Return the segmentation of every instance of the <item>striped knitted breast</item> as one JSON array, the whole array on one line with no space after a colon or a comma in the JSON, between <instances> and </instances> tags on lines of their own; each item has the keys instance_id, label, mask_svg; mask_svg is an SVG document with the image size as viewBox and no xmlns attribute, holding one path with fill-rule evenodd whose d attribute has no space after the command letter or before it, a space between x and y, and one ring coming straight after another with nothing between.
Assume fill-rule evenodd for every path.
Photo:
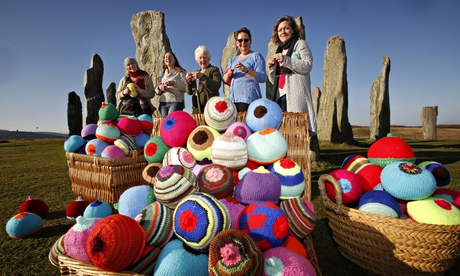
<instances>
[{"instance_id":1,"label":"striped knitted breast","mask_svg":"<svg viewBox=\"0 0 460 276\"><path fill-rule=\"evenodd\" d=\"M172 165L163 167L159 170L156 176L157 180L154 186L154 191L156 199L160 202L166 206L170 208L174 208L181 199L190 194L194 193L198 191L198 187L196 183L196 178L192 171L180 165Z\"/></svg>"},{"instance_id":2,"label":"striped knitted breast","mask_svg":"<svg viewBox=\"0 0 460 276\"><path fill-rule=\"evenodd\" d=\"M146 236L146 243L153 246L158 247L162 247L169 241L173 234L172 210L168 208L159 202L156 201L151 204L143 208L140 214L140 219L139 223L143 228L145 232Z\"/></svg>"}]
</instances>

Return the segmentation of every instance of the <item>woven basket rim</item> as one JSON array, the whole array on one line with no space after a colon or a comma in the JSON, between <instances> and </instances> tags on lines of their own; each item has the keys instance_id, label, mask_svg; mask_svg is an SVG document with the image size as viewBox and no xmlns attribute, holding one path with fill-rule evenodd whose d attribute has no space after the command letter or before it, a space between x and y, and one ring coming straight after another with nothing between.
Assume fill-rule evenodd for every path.
<instances>
[{"instance_id":1,"label":"woven basket rim","mask_svg":"<svg viewBox=\"0 0 460 276\"><path fill-rule=\"evenodd\" d=\"M68 162L74 162L76 161L100 165L113 167L120 166L135 164L139 162L147 162L144 156L137 151L130 151L126 157L118 158L105 158L97 156L92 156L84 154L68 152L65 153L65 156Z\"/></svg>"}]
</instances>

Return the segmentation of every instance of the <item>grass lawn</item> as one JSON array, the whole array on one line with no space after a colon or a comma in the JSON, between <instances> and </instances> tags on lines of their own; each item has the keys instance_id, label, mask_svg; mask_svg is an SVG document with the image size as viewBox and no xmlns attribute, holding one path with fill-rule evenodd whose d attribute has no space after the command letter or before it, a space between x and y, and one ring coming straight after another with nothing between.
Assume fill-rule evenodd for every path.
<instances>
[{"instance_id":1,"label":"grass lawn","mask_svg":"<svg viewBox=\"0 0 460 276\"><path fill-rule=\"evenodd\" d=\"M74 223L65 217L65 208L74 198L71 189L63 146L64 139L37 139L33 140L6 140L0 141L0 200L1 212L0 221L4 228L8 220L18 213L19 206L30 195L43 200L47 203L50 209L44 220L43 229L28 238L22 239L10 239L4 229L0 241L0 275L59 275L59 269L51 265L48 259L49 250L55 241L71 227ZM359 154L366 155L370 143L361 139L357 145L339 145L321 144L321 161L312 165L312 193L317 215L317 224L313 234L316 251L323 275L360 275L365 274L362 270L340 255L332 238L331 232L327 224L327 219L317 186L317 179L323 174L338 168L346 157L353 154ZM452 181L449 187L460 190L460 139L425 142L418 140L407 140L415 152L417 159L416 163L427 161L436 161L445 165L451 171ZM446 275L458 275L460 271L460 263L458 260L454 267Z\"/></svg>"}]
</instances>

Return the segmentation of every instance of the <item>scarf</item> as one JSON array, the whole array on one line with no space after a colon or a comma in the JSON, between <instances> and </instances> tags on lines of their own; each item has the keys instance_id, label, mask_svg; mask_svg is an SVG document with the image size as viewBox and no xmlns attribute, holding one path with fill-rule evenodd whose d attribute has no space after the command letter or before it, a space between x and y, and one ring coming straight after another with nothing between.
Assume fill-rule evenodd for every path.
<instances>
[{"instance_id":1,"label":"scarf","mask_svg":"<svg viewBox=\"0 0 460 276\"><path fill-rule=\"evenodd\" d=\"M276 61L275 62L275 67L276 69L275 74L275 78L273 88L274 92L272 95L272 100L275 101L279 98L279 86L284 87L286 74L291 74L292 70L288 68L284 67L280 67L282 66ZM294 34L285 42L280 42L277 48L275 53L281 53L283 50L288 49L286 56L287 56L291 57L295 44L296 43L298 39L298 35Z\"/></svg>"},{"instance_id":2,"label":"scarf","mask_svg":"<svg viewBox=\"0 0 460 276\"><path fill-rule=\"evenodd\" d=\"M127 78L128 82L132 82L131 77L135 79L134 83L140 87L140 88L145 89L145 85L144 80L141 76L148 75L148 73L142 70L138 70L135 72L129 72L129 75L131 78Z\"/></svg>"}]
</instances>

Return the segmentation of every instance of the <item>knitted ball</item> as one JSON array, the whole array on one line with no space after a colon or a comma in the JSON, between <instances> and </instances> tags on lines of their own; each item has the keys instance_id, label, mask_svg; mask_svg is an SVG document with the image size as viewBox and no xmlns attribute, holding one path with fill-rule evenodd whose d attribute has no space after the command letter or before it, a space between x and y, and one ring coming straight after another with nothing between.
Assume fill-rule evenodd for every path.
<instances>
[{"instance_id":1,"label":"knitted ball","mask_svg":"<svg viewBox=\"0 0 460 276\"><path fill-rule=\"evenodd\" d=\"M230 217L230 213L223 203L211 195L204 193L198 193L187 196L180 201L174 211L173 219L174 221L174 231L177 237L190 247L199 251L207 251L212 240L218 233L226 229L229 229L231 224Z\"/></svg>"},{"instance_id":2,"label":"knitted ball","mask_svg":"<svg viewBox=\"0 0 460 276\"><path fill-rule=\"evenodd\" d=\"M238 183L240 179L242 179L246 173L252 170L256 169L260 167L260 165L252 161L248 160L248 161L245 167L238 171L238 181L235 183Z\"/></svg>"},{"instance_id":3,"label":"knitted ball","mask_svg":"<svg viewBox=\"0 0 460 276\"><path fill-rule=\"evenodd\" d=\"M113 272L123 270L132 265L142 256L145 245L146 239L145 233L142 227L133 219L123 215L115 214L101 220L91 232L87 241L87 251L90 258L94 264L100 269Z\"/></svg>"},{"instance_id":4,"label":"knitted ball","mask_svg":"<svg viewBox=\"0 0 460 276\"><path fill-rule=\"evenodd\" d=\"M169 241L162 250L157 260L153 274L156 276L179 276L183 275L198 276L208 276L208 255L196 251L190 248L178 239Z\"/></svg>"},{"instance_id":5,"label":"knitted ball","mask_svg":"<svg viewBox=\"0 0 460 276\"><path fill-rule=\"evenodd\" d=\"M253 133L267 128L277 129L281 126L283 115L282 111L279 105L275 102L266 98L260 98L250 103L246 116L246 123Z\"/></svg>"},{"instance_id":6,"label":"knitted ball","mask_svg":"<svg viewBox=\"0 0 460 276\"><path fill-rule=\"evenodd\" d=\"M48 256L48 258L51 264L54 266L59 268L60 267L58 257L60 255L65 255L66 253L64 246L64 242L65 234L58 238L50 249Z\"/></svg>"},{"instance_id":7,"label":"knitted ball","mask_svg":"<svg viewBox=\"0 0 460 276\"><path fill-rule=\"evenodd\" d=\"M187 139L192 132L197 126L197 124L193 117L188 113L184 111L174 111L165 117L161 122L160 130L161 136L166 145L170 147L181 147L186 145Z\"/></svg>"},{"instance_id":8,"label":"knitted ball","mask_svg":"<svg viewBox=\"0 0 460 276\"><path fill-rule=\"evenodd\" d=\"M231 170L221 165L215 164L211 164L203 168L199 173L197 177L197 183L200 191L211 195L219 199L229 196L233 194L234 182L233 175Z\"/></svg>"},{"instance_id":9,"label":"knitted ball","mask_svg":"<svg viewBox=\"0 0 460 276\"><path fill-rule=\"evenodd\" d=\"M263 253L264 263L264 276L283 275L308 276L316 275L315 269L309 260L298 254L284 247L278 247L269 249Z\"/></svg>"},{"instance_id":10,"label":"knitted ball","mask_svg":"<svg viewBox=\"0 0 460 276\"><path fill-rule=\"evenodd\" d=\"M246 206L242 204L237 201L234 197L229 196L224 198L218 199L228 208L231 219L231 228L233 229L237 229L238 220L239 216L245 207Z\"/></svg>"},{"instance_id":11,"label":"knitted ball","mask_svg":"<svg viewBox=\"0 0 460 276\"><path fill-rule=\"evenodd\" d=\"M275 174L279 178L281 182L281 192L280 199L287 199L301 196L305 189L306 184L304 175L300 166L296 163L290 159L284 158L277 161L273 164L268 166L268 170Z\"/></svg>"},{"instance_id":12,"label":"knitted ball","mask_svg":"<svg viewBox=\"0 0 460 276\"><path fill-rule=\"evenodd\" d=\"M203 168L208 165L212 164L212 163L208 158L204 158L204 159L196 163L197 164L193 167L192 171L196 177L198 175L202 168Z\"/></svg>"},{"instance_id":13,"label":"knitted ball","mask_svg":"<svg viewBox=\"0 0 460 276\"><path fill-rule=\"evenodd\" d=\"M391 195L384 191L374 190L370 190L372 191L365 192L361 197L359 201L358 209L362 211L391 217L395 218L399 218L401 215L401 211L400 206L398 203Z\"/></svg>"},{"instance_id":14,"label":"knitted ball","mask_svg":"<svg viewBox=\"0 0 460 276\"><path fill-rule=\"evenodd\" d=\"M234 196L240 203L245 204L255 203L261 201L265 201L270 202L274 204L278 204L280 199L281 191L281 183L279 178L274 174L261 166L258 169L247 172L237 185L235 186Z\"/></svg>"},{"instance_id":15,"label":"knitted ball","mask_svg":"<svg viewBox=\"0 0 460 276\"><path fill-rule=\"evenodd\" d=\"M84 149L87 142L84 138L78 135L71 135L65 140L64 145L64 150L67 152L79 153Z\"/></svg>"},{"instance_id":16,"label":"knitted ball","mask_svg":"<svg viewBox=\"0 0 460 276\"><path fill-rule=\"evenodd\" d=\"M242 168L246 165L248 158L247 148L246 143L242 138L231 133L225 133L216 139L215 139L211 147L211 151L210 155L211 159L214 164L219 164L226 167L230 169L237 170Z\"/></svg>"},{"instance_id":17,"label":"knitted ball","mask_svg":"<svg viewBox=\"0 0 460 276\"><path fill-rule=\"evenodd\" d=\"M230 125L236 121L237 111L236 107L233 102L229 99L223 96L215 96L208 100L205 106L203 115L205 120L206 124L220 132L225 131Z\"/></svg>"},{"instance_id":18,"label":"knitted ball","mask_svg":"<svg viewBox=\"0 0 460 276\"><path fill-rule=\"evenodd\" d=\"M118 209L118 213L129 217L134 219L141 211L145 207L153 203L155 199L153 189L151 186L145 185L140 185L138 186L134 186L127 189L121 194L118 203L113 205Z\"/></svg>"},{"instance_id":19,"label":"knitted ball","mask_svg":"<svg viewBox=\"0 0 460 276\"><path fill-rule=\"evenodd\" d=\"M134 137L135 143L137 148L141 148L145 146L145 144L149 141L151 137L147 133L143 132L140 133ZM147 114L142 114L145 115Z\"/></svg>"},{"instance_id":20,"label":"knitted ball","mask_svg":"<svg viewBox=\"0 0 460 276\"><path fill-rule=\"evenodd\" d=\"M151 116L147 114L142 114L137 117L137 119L141 122L142 128L142 130L147 131L152 131L153 127L153 120Z\"/></svg>"},{"instance_id":21,"label":"knitted ball","mask_svg":"<svg viewBox=\"0 0 460 276\"><path fill-rule=\"evenodd\" d=\"M146 236L146 243L153 246L158 247L163 247L171 238L173 234L173 214L172 210L168 208L159 202L156 201L143 208L135 219L137 221L138 221L143 228L145 232Z\"/></svg>"},{"instance_id":22,"label":"knitted ball","mask_svg":"<svg viewBox=\"0 0 460 276\"><path fill-rule=\"evenodd\" d=\"M67 205L66 210L66 217L71 220L75 220L79 216L83 216L84 212L86 208L90 203L82 198L80 195L78 198Z\"/></svg>"},{"instance_id":23,"label":"knitted ball","mask_svg":"<svg viewBox=\"0 0 460 276\"><path fill-rule=\"evenodd\" d=\"M6 225L6 231L10 238L23 238L29 236L38 231L42 228L43 224L43 219L38 215L34 213L26 212L21 212L9 219Z\"/></svg>"},{"instance_id":24,"label":"knitted ball","mask_svg":"<svg viewBox=\"0 0 460 276\"><path fill-rule=\"evenodd\" d=\"M381 183L380 176L383 169L383 168L376 164L372 163L366 163L357 169L355 172L361 179L362 188L363 192L366 192L374 189L374 187Z\"/></svg>"},{"instance_id":25,"label":"knitted ball","mask_svg":"<svg viewBox=\"0 0 460 276\"><path fill-rule=\"evenodd\" d=\"M85 146L85 151L87 155L93 156L100 157L102 152L109 144L108 142L95 138L97 139L93 139L87 142Z\"/></svg>"},{"instance_id":26,"label":"knitted ball","mask_svg":"<svg viewBox=\"0 0 460 276\"><path fill-rule=\"evenodd\" d=\"M101 153L101 157L106 158L121 158L126 157L124 150L119 147L115 145L108 145Z\"/></svg>"},{"instance_id":27,"label":"knitted ball","mask_svg":"<svg viewBox=\"0 0 460 276\"><path fill-rule=\"evenodd\" d=\"M126 269L128 271L134 272L141 275L153 275L153 273L156 263L158 257L161 252L161 248L148 245L146 245L144 249L144 251L142 255L136 263Z\"/></svg>"},{"instance_id":28,"label":"knitted ball","mask_svg":"<svg viewBox=\"0 0 460 276\"><path fill-rule=\"evenodd\" d=\"M121 118L118 122L118 129L119 129L121 133L128 135L135 136L139 134L142 130L142 123L134 116L128 116Z\"/></svg>"},{"instance_id":29,"label":"knitted ball","mask_svg":"<svg viewBox=\"0 0 460 276\"><path fill-rule=\"evenodd\" d=\"M195 128L190 134L188 138L186 147L188 151L192 154L196 161L200 161L206 158L211 159L211 147L213 143L221 134L216 130L211 127L202 125Z\"/></svg>"},{"instance_id":30,"label":"knitted ball","mask_svg":"<svg viewBox=\"0 0 460 276\"><path fill-rule=\"evenodd\" d=\"M49 209L48 205L42 200L41 199L37 199L32 196L29 196L26 200L22 202L19 208L19 213L24 212L29 212L34 213L40 216L41 217L43 217L48 213Z\"/></svg>"},{"instance_id":31,"label":"knitted ball","mask_svg":"<svg viewBox=\"0 0 460 276\"><path fill-rule=\"evenodd\" d=\"M246 123L240 122L235 122L229 126L226 131L226 133L232 133L237 136L241 137L246 142L248 138L252 133L252 132L249 128Z\"/></svg>"},{"instance_id":32,"label":"knitted ball","mask_svg":"<svg viewBox=\"0 0 460 276\"><path fill-rule=\"evenodd\" d=\"M110 123L105 123L100 125L99 125L96 130L96 138L97 138L104 141L108 143L112 143L117 139L120 137L120 131L116 124Z\"/></svg>"},{"instance_id":33,"label":"knitted ball","mask_svg":"<svg viewBox=\"0 0 460 276\"><path fill-rule=\"evenodd\" d=\"M289 225L287 217L284 211L277 205L270 202L263 202L256 204L249 204L242 211L238 220L238 229L249 235L257 244L262 251L264 251L270 248L280 246L286 242L289 232Z\"/></svg>"},{"instance_id":34,"label":"knitted ball","mask_svg":"<svg viewBox=\"0 0 460 276\"><path fill-rule=\"evenodd\" d=\"M111 206L107 203L102 201L96 200L95 200L86 207L84 213L83 212L83 217L88 218L104 218L109 216L112 215L113 211Z\"/></svg>"},{"instance_id":35,"label":"knitted ball","mask_svg":"<svg viewBox=\"0 0 460 276\"><path fill-rule=\"evenodd\" d=\"M361 178L357 175L352 172L342 169L337 169L329 173L334 177L337 181L341 189L342 199L343 204L350 204L356 202L360 197L362 193L362 185ZM335 192L333 187L331 183L327 182L326 181L325 186L326 192L330 199L334 202L336 201Z\"/></svg>"},{"instance_id":36,"label":"knitted ball","mask_svg":"<svg viewBox=\"0 0 460 276\"><path fill-rule=\"evenodd\" d=\"M144 147L144 155L146 160L150 163L160 163L162 162L165 155L169 150L170 148L163 140L161 136L154 136L148 140Z\"/></svg>"},{"instance_id":37,"label":"knitted ball","mask_svg":"<svg viewBox=\"0 0 460 276\"><path fill-rule=\"evenodd\" d=\"M146 183L153 184L153 186L156 182L156 175L158 172L163 166L161 163L150 163L143 169L142 173L142 177Z\"/></svg>"},{"instance_id":38,"label":"knitted ball","mask_svg":"<svg viewBox=\"0 0 460 276\"><path fill-rule=\"evenodd\" d=\"M129 155L131 151L137 150L137 147L135 139L133 136L124 134L122 133L119 138L114 141L113 144L121 149L122 149L125 154L125 155Z\"/></svg>"},{"instance_id":39,"label":"knitted ball","mask_svg":"<svg viewBox=\"0 0 460 276\"><path fill-rule=\"evenodd\" d=\"M300 255L305 258L308 258L308 252L307 252L304 244L296 237L292 235L288 235L288 237L286 241L282 246Z\"/></svg>"},{"instance_id":40,"label":"knitted ball","mask_svg":"<svg viewBox=\"0 0 460 276\"><path fill-rule=\"evenodd\" d=\"M369 161L378 165L384 167L389 164L395 162L405 162L414 163L416 159L415 155L412 149L402 138L393 136L388 133L387 137L383 137L376 141L369 147L367 155Z\"/></svg>"},{"instance_id":41,"label":"knitted ball","mask_svg":"<svg viewBox=\"0 0 460 276\"><path fill-rule=\"evenodd\" d=\"M216 276L243 276L252 275L257 276L262 274L263 270L263 256L261 250L251 237L241 231L233 229L227 229L217 234L212 241L209 250L209 260L208 265L209 275Z\"/></svg>"},{"instance_id":42,"label":"knitted ball","mask_svg":"<svg viewBox=\"0 0 460 276\"><path fill-rule=\"evenodd\" d=\"M248 159L254 162L262 165L266 165L271 164L282 158L286 156L287 151L288 147L287 142L281 132L275 129L271 128L266 128L250 135L247 141Z\"/></svg>"},{"instance_id":43,"label":"knitted ball","mask_svg":"<svg viewBox=\"0 0 460 276\"><path fill-rule=\"evenodd\" d=\"M192 170L195 165L196 165L196 161L189 151L186 148L182 147L174 147L170 149L169 149L164 156L163 161L163 166L174 165L181 165L191 170Z\"/></svg>"},{"instance_id":44,"label":"knitted ball","mask_svg":"<svg viewBox=\"0 0 460 276\"><path fill-rule=\"evenodd\" d=\"M451 176L449 170L442 164L437 162L431 161L426 161L419 164L417 165L420 167L426 169L432 173L436 181L436 186L441 187L449 185L451 180Z\"/></svg>"},{"instance_id":45,"label":"knitted ball","mask_svg":"<svg viewBox=\"0 0 460 276\"><path fill-rule=\"evenodd\" d=\"M405 162L395 162L385 166L381 173L381 182L383 189L393 197L404 200L416 200L429 197L436 189L436 181L431 172L414 164Z\"/></svg>"},{"instance_id":46,"label":"knitted ball","mask_svg":"<svg viewBox=\"0 0 460 276\"><path fill-rule=\"evenodd\" d=\"M86 243L91 232L95 227L101 220L101 218L85 218L81 216L76 218L76 223L66 232L64 240L64 247L69 257L76 259L81 261L90 263L91 261L87 251Z\"/></svg>"},{"instance_id":47,"label":"knitted ball","mask_svg":"<svg viewBox=\"0 0 460 276\"><path fill-rule=\"evenodd\" d=\"M370 163L368 159L365 156L361 155L350 155L344 160L341 166L341 169L344 169L352 172L356 172L360 167L366 164Z\"/></svg>"},{"instance_id":48,"label":"knitted ball","mask_svg":"<svg viewBox=\"0 0 460 276\"><path fill-rule=\"evenodd\" d=\"M107 104L103 102L99 110L98 111L99 120L103 121L106 120L117 120L119 113L115 105L110 103Z\"/></svg>"},{"instance_id":49,"label":"knitted ball","mask_svg":"<svg viewBox=\"0 0 460 276\"><path fill-rule=\"evenodd\" d=\"M313 203L305 199L299 197L295 198L291 198L286 200L282 200L280 204L280 208L286 213L290 227L291 233L296 237L302 239L309 235L313 230L315 226L316 222L316 217Z\"/></svg>"},{"instance_id":50,"label":"knitted ball","mask_svg":"<svg viewBox=\"0 0 460 276\"><path fill-rule=\"evenodd\" d=\"M460 225L460 210L451 203L446 200L441 198L436 198L431 197L423 199L411 201L407 203L407 214L411 220L416 222L423 223L439 225Z\"/></svg>"},{"instance_id":51,"label":"knitted ball","mask_svg":"<svg viewBox=\"0 0 460 276\"><path fill-rule=\"evenodd\" d=\"M440 197L448 201L454 205L458 208L460 208L460 191L455 190L450 188L437 188L433 194L433 197Z\"/></svg>"},{"instance_id":52,"label":"knitted ball","mask_svg":"<svg viewBox=\"0 0 460 276\"><path fill-rule=\"evenodd\" d=\"M198 192L198 186L196 182L196 178L194 174L188 169L180 165L171 165L169 166L163 166L157 173L156 178L156 182L154 186L154 193L157 201L172 209L174 209L181 199L191 194Z\"/></svg>"},{"instance_id":53,"label":"knitted ball","mask_svg":"<svg viewBox=\"0 0 460 276\"><path fill-rule=\"evenodd\" d=\"M88 141L96 138L96 131L98 126L96 125L98 124L88 124L84 126L81 131L81 137Z\"/></svg>"}]
</instances>

